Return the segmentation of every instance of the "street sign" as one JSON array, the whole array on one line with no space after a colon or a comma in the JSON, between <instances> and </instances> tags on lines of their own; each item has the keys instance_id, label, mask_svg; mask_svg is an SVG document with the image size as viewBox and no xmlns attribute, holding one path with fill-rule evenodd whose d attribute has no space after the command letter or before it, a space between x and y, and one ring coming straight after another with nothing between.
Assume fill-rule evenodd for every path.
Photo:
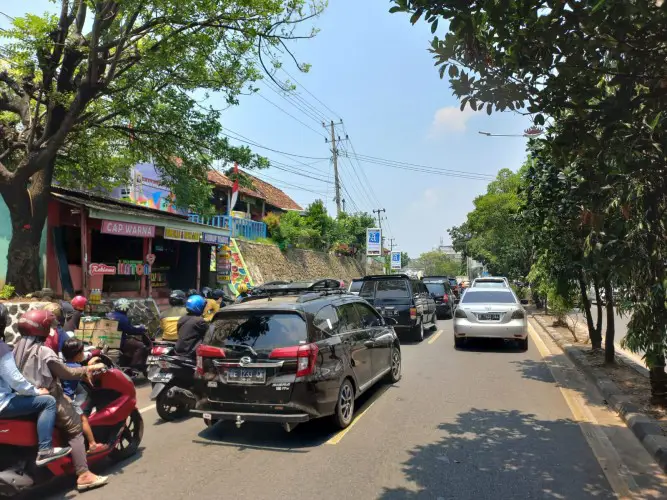
<instances>
[{"instance_id":1,"label":"street sign","mask_svg":"<svg viewBox=\"0 0 667 500\"><path fill-rule=\"evenodd\" d=\"M399 251L392 251L391 254L391 269L394 270L399 270L402 268L401 257L401 252Z\"/></svg>"},{"instance_id":2,"label":"street sign","mask_svg":"<svg viewBox=\"0 0 667 500\"><path fill-rule=\"evenodd\" d=\"M377 228L368 228L366 238L367 256L382 256L382 244L381 229Z\"/></svg>"}]
</instances>

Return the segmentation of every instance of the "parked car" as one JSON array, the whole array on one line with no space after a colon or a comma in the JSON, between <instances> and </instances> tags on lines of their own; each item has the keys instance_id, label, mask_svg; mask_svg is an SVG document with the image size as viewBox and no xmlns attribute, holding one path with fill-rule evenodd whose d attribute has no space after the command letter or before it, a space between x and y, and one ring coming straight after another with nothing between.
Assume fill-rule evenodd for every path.
<instances>
[{"instance_id":1,"label":"parked car","mask_svg":"<svg viewBox=\"0 0 667 500\"><path fill-rule=\"evenodd\" d=\"M456 278L454 277L449 277L448 279L453 292L454 292L455 296L457 300L460 298L460 286Z\"/></svg>"},{"instance_id":2,"label":"parked car","mask_svg":"<svg viewBox=\"0 0 667 500\"><path fill-rule=\"evenodd\" d=\"M359 292L363 283L363 279L359 278L357 279L353 279L350 284L348 288L348 293L354 294L355 295L359 295Z\"/></svg>"},{"instance_id":3,"label":"parked car","mask_svg":"<svg viewBox=\"0 0 667 500\"><path fill-rule=\"evenodd\" d=\"M432 329L436 329L436 307L435 302L422 281L411 278L403 273L393 275L373 275L364 277L359 296L365 299L371 304L385 317L390 317L398 321L394 328L401 337L419 341L423 340L426 325Z\"/></svg>"},{"instance_id":4,"label":"parked car","mask_svg":"<svg viewBox=\"0 0 667 500\"><path fill-rule=\"evenodd\" d=\"M519 300L510 288L493 288L474 287L467 289L455 311L454 318L454 337L455 347L462 347L469 338L498 338L516 341L523 350L528 350L528 334L526 313Z\"/></svg>"},{"instance_id":5,"label":"parked car","mask_svg":"<svg viewBox=\"0 0 667 500\"><path fill-rule=\"evenodd\" d=\"M510 285L508 279L504 277L481 277L474 280L471 287L478 287L493 288L495 287L510 288Z\"/></svg>"},{"instance_id":6,"label":"parked car","mask_svg":"<svg viewBox=\"0 0 667 500\"><path fill-rule=\"evenodd\" d=\"M205 396L190 413L203 418L207 425L223 420L233 420L239 428L246 421L281 423L288 432L299 423L330 415L338 428L346 428L352 421L357 397L379 381L397 382L401 375L401 346L393 327L395 320L384 318L366 301L343 290L313 290L295 283L289 293L258 298L224 308L216 314L202 345L197 350L196 364Z\"/></svg>"},{"instance_id":7,"label":"parked car","mask_svg":"<svg viewBox=\"0 0 667 500\"><path fill-rule=\"evenodd\" d=\"M455 306L456 297L447 277L427 276L422 279L424 284L435 301L436 307L436 315L438 319L450 319L452 318Z\"/></svg>"}]
</instances>

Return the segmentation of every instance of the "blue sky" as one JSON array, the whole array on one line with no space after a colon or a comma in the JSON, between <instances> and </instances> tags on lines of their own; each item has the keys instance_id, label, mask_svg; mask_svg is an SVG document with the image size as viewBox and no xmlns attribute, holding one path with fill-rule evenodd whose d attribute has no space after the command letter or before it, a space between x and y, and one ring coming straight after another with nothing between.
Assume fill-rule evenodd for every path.
<instances>
[{"instance_id":1,"label":"blue sky","mask_svg":"<svg viewBox=\"0 0 667 500\"><path fill-rule=\"evenodd\" d=\"M446 169L494 175L501 168L518 169L525 156L525 140L521 138L496 138L479 135L479 130L501 133L520 133L531 124L527 118L511 113L460 112L457 99L453 97L447 81L441 80L427 50L431 36L429 26L423 22L412 26L407 15L387 13L391 3L384 1L330 0L329 8L316 23L320 31L315 39L292 42L290 46L301 61L313 64L310 72L302 75L291 62L285 60L285 69L310 92L298 87L297 94L329 119L342 120L357 154ZM486 181L414 172L363 162L359 165L343 157L339 166L348 211L386 208L385 237L394 238L398 248L414 257L438 245L441 237L448 243L447 228L462 223L473 206L473 199L486 190ZM239 106L226 111L223 117L224 126L262 145L286 152L319 158L330 157L329 146L324 141L325 130L311 117L266 87L257 95L243 96ZM305 175L272 168L258 175L277 185L304 207L315 199L324 198L331 214L335 213L333 185L318 179L332 180L333 169L329 161L289 157L258 149L261 153ZM1 11L14 16L30 11L38 14L53 6L45 0L23 1L1 6ZM311 130L271 104L266 98L315 130ZM223 106L214 95L210 104ZM336 132L343 137L343 128L339 126ZM350 150L349 141L341 145ZM310 95L323 102L333 113Z\"/></svg>"}]
</instances>

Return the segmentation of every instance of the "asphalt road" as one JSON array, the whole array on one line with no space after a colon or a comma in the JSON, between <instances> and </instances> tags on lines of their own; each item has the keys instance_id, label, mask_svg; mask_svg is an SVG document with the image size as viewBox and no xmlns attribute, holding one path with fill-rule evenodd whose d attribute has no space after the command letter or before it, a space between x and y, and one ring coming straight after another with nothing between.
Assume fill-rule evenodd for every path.
<instances>
[{"instance_id":1,"label":"asphalt road","mask_svg":"<svg viewBox=\"0 0 667 500\"><path fill-rule=\"evenodd\" d=\"M148 386L138 390L146 426L140 454L122 465L101 471L112 475L108 486L85 494L85 500L134 498L151 499L221 498L248 499L476 499L607 499L628 480L632 491L642 490L635 498L667 498L662 477L639 444L629 439L626 428L602 406L600 398L557 353L551 354L531 340L527 353L503 343L475 344L463 350L454 350L451 321L440 321L438 331L420 344L403 345L403 379L394 386L380 385L362 398L353 426L336 435L325 421L304 424L288 434L276 425L245 424L240 430L225 422L205 431L202 420L191 419L176 423L161 423L148 400ZM71 498L79 496L64 484L51 486L48 498Z\"/></svg>"}]
</instances>

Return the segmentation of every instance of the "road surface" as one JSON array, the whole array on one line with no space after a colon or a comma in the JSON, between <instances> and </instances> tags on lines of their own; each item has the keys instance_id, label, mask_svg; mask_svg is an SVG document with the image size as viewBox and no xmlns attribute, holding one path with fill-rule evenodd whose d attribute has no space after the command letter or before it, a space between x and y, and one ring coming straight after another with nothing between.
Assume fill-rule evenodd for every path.
<instances>
[{"instance_id":1,"label":"road surface","mask_svg":"<svg viewBox=\"0 0 667 500\"><path fill-rule=\"evenodd\" d=\"M190 419L177 423L161 423L148 399L149 387L138 390L146 426L140 454L122 465L101 471L112 475L109 486L84 494L85 500L134 498L149 499L314 499L566 499L667 498L664 476L622 422L603 405L601 398L552 343L533 332L528 352L520 352L509 343L476 343L463 350L454 350L451 321L439 321L438 330L420 344L403 345L403 379L394 386L380 386L362 398L355 422L345 431L334 433L325 421L301 425L289 434L276 425L245 424L240 430L225 422L205 431L202 420ZM51 486L40 498L77 498L69 483Z\"/></svg>"}]
</instances>

